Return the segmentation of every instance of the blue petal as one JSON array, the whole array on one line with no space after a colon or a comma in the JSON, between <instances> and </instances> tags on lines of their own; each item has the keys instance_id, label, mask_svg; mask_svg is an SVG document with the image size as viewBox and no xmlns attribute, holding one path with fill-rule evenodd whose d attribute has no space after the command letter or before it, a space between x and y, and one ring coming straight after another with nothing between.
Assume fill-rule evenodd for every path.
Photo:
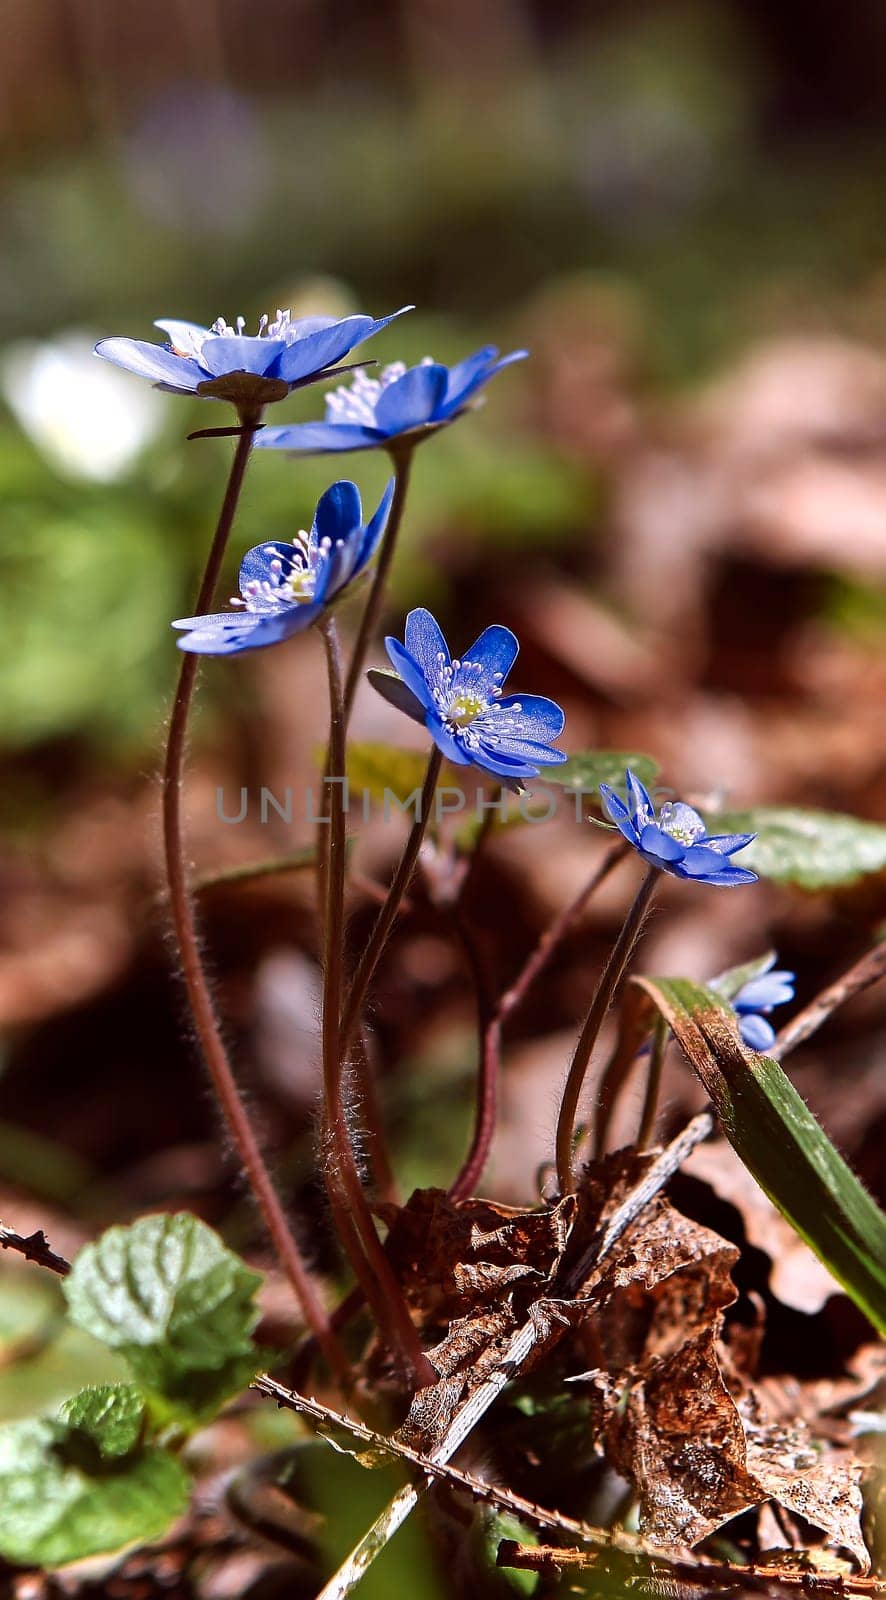
<instances>
[{"instance_id":1,"label":"blue petal","mask_svg":"<svg viewBox=\"0 0 886 1600\"><path fill-rule=\"evenodd\" d=\"M290 337L287 342L293 342L316 332L323 331L338 324L343 319L334 315L315 315L290 320L289 326L290 332Z\"/></svg>"},{"instance_id":2,"label":"blue petal","mask_svg":"<svg viewBox=\"0 0 886 1600\"><path fill-rule=\"evenodd\" d=\"M687 853L687 846L668 835L654 823L647 823L639 829L639 847L645 855L652 855L659 861L670 863L683 860ZM710 867L705 870L714 870Z\"/></svg>"},{"instance_id":3,"label":"blue petal","mask_svg":"<svg viewBox=\"0 0 886 1600\"><path fill-rule=\"evenodd\" d=\"M432 694L420 665L398 640L390 636L385 639L386 651L393 667L423 706L429 709L433 706Z\"/></svg>"},{"instance_id":4,"label":"blue petal","mask_svg":"<svg viewBox=\"0 0 886 1600\"><path fill-rule=\"evenodd\" d=\"M731 1003L735 1010L757 1011L788 1003L794 998L794 987L795 977L793 973L771 971L748 981L734 997Z\"/></svg>"},{"instance_id":5,"label":"blue petal","mask_svg":"<svg viewBox=\"0 0 886 1600\"><path fill-rule=\"evenodd\" d=\"M304 424L265 427L255 438L255 448L289 450L300 453L326 453L355 451L374 447L385 443L386 435L379 430L348 424L334 424L323 422L311 422Z\"/></svg>"},{"instance_id":6,"label":"blue petal","mask_svg":"<svg viewBox=\"0 0 886 1600\"><path fill-rule=\"evenodd\" d=\"M453 680L453 689L458 690L468 690L483 698L491 697L494 691L500 689L518 654L519 644L515 635L506 626L492 625L482 633L461 659L462 663Z\"/></svg>"},{"instance_id":7,"label":"blue petal","mask_svg":"<svg viewBox=\"0 0 886 1600\"><path fill-rule=\"evenodd\" d=\"M718 836L711 836L705 835L701 841L706 847L715 851L722 856L728 856L747 846L758 836L754 833L749 834L734 834Z\"/></svg>"},{"instance_id":8,"label":"blue petal","mask_svg":"<svg viewBox=\"0 0 886 1600\"><path fill-rule=\"evenodd\" d=\"M316 578L313 599L328 602L348 584L353 576L363 529L357 529L351 537L339 541L331 550L319 552L315 562Z\"/></svg>"},{"instance_id":9,"label":"blue petal","mask_svg":"<svg viewBox=\"0 0 886 1600\"><path fill-rule=\"evenodd\" d=\"M294 383L339 361L357 345L362 343L412 307L405 307L386 318L375 320L365 315L352 316L326 326L296 339L285 349L276 366L275 373L287 382Z\"/></svg>"},{"instance_id":10,"label":"blue petal","mask_svg":"<svg viewBox=\"0 0 886 1600\"><path fill-rule=\"evenodd\" d=\"M199 628L212 627L245 619L248 613L233 613L229 611L218 613L209 613L175 620L171 622L170 626L180 630L191 631Z\"/></svg>"},{"instance_id":11,"label":"blue petal","mask_svg":"<svg viewBox=\"0 0 886 1600\"><path fill-rule=\"evenodd\" d=\"M284 346L282 342L264 337L235 336L211 336L204 343L201 353L201 364L213 377L221 377L234 372L244 371L259 376L265 375L274 365Z\"/></svg>"},{"instance_id":12,"label":"blue petal","mask_svg":"<svg viewBox=\"0 0 886 1600\"><path fill-rule=\"evenodd\" d=\"M367 337L372 327L372 318L363 315L346 318L310 332L286 345L281 353L275 369L275 375L290 383L298 382L310 375L338 362L357 344Z\"/></svg>"},{"instance_id":13,"label":"blue petal","mask_svg":"<svg viewBox=\"0 0 886 1600\"><path fill-rule=\"evenodd\" d=\"M386 528L395 486L396 479L390 478L377 509L364 531L364 535L355 566L354 575L362 571L371 560L384 534Z\"/></svg>"},{"instance_id":14,"label":"blue petal","mask_svg":"<svg viewBox=\"0 0 886 1600\"><path fill-rule=\"evenodd\" d=\"M635 848L639 848L639 835L630 817L628 810L615 791L602 782L599 787L604 808L611 821L615 823L623 835Z\"/></svg>"},{"instance_id":15,"label":"blue petal","mask_svg":"<svg viewBox=\"0 0 886 1600\"><path fill-rule=\"evenodd\" d=\"M423 673L427 685L437 685L440 680L442 669L450 664L450 653L438 624L429 611L424 608L417 608L408 613L405 629L405 646Z\"/></svg>"},{"instance_id":16,"label":"blue petal","mask_svg":"<svg viewBox=\"0 0 886 1600\"><path fill-rule=\"evenodd\" d=\"M410 369L401 377L383 389L375 406L375 419L377 426L389 436L420 426L430 421L445 393L448 377L448 368L438 364L425 364Z\"/></svg>"},{"instance_id":17,"label":"blue petal","mask_svg":"<svg viewBox=\"0 0 886 1600\"><path fill-rule=\"evenodd\" d=\"M758 875L748 870L729 866L722 866L719 871L703 874L689 874L684 871L682 862L678 864L671 869L675 875L687 878L691 877L693 881L717 886L730 887L754 883L758 882Z\"/></svg>"},{"instance_id":18,"label":"blue petal","mask_svg":"<svg viewBox=\"0 0 886 1600\"><path fill-rule=\"evenodd\" d=\"M479 739L491 748L500 752L505 759L545 764L560 764L568 759L565 753L554 748L545 742L497 733L495 719L478 718L473 727Z\"/></svg>"},{"instance_id":19,"label":"blue petal","mask_svg":"<svg viewBox=\"0 0 886 1600\"><path fill-rule=\"evenodd\" d=\"M507 762L531 762L535 766L558 766L567 759L562 750L555 750L548 744L542 744L534 739L515 739L503 738L487 739L484 730L478 726L477 733L482 745L496 751Z\"/></svg>"},{"instance_id":20,"label":"blue petal","mask_svg":"<svg viewBox=\"0 0 886 1600\"><path fill-rule=\"evenodd\" d=\"M332 545L341 539L348 539L362 524L362 505L358 487L350 480L340 480L329 487L317 503L311 530L311 540L314 545L327 538Z\"/></svg>"},{"instance_id":21,"label":"blue petal","mask_svg":"<svg viewBox=\"0 0 886 1600\"><path fill-rule=\"evenodd\" d=\"M500 746L491 746L481 739L473 756L474 763L499 776L510 779L534 778L539 776L538 768L524 759L511 755Z\"/></svg>"},{"instance_id":22,"label":"blue petal","mask_svg":"<svg viewBox=\"0 0 886 1600\"><path fill-rule=\"evenodd\" d=\"M562 731L565 724L565 714L557 703L546 697L530 695L513 695L501 699L498 703L501 711L508 711L518 704L521 708L520 721L524 737L546 743L558 737Z\"/></svg>"},{"instance_id":23,"label":"blue petal","mask_svg":"<svg viewBox=\"0 0 886 1600\"><path fill-rule=\"evenodd\" d=\"M631 770L626 769L626 783L629 813L638 829L642 829L646 824L654 822L655 816L654 808L648 792L642 783Z\"/></svg>"},{"instance_id":24,"label":"blue petal","mask_svg":"<svg viewBox=\"0 0 886 1600\"><path fill-rule=\"evenodd\" d=\"M765 1053L772 1045L776 1037L775 1032L771 1025L765 1018L758 1015L751 1015L739 1018L739 1032L745 1043L753 1050Z\"/></svg>"},{"instance_id":25,"label":"blue petal","mask_svg":"<svg viewBox=\"0 0 886 1600\"><path fill-rule=\"evenodd\" d=\"M473 764L473 756L467 752L463 744L456 734L445 724L435 709L428 709L425 718L425 725L436 744L446 758L454 764L467 766Z\"/></svg>"},{"instance_id":26,"label":"blue petal","mask_svg":"<svg viewBox=\"0 0 886 1600\"><path fill-rule=\"evenodd\" d=\"M199 363L202 344L211 335L208 328L185 321L173 319L156 319L154 325L166 333L175 353L186 358L191 358Z\"/></svg>"},{"instance_id":27,"label":"blue petal","mask_svg":"<svg viewBox=\"0 0 886 1600\"><path fill-rule=\"evenodd\" d=\"M122 368L156 383L162 383L183 393L194 392L198 383L206 376L196 362L174 355L162 346L123 337L113 337L99 341L95 348L96 354Z\"/></svg>"},{"instance_id":28,"label":"blue petal","mask_svg":"<svg viewBox=\"0 0 886 1600\"><path fill-rule=\"evenodd\" d=\"M177 641L180 649L192 653L218 655L235 654L279 643L296 633L309 628L322 612L322 605L312 603L295 606L273 616L253 617L250 613L242 617L230 614L227 626L195 630Z\"/></svg>"},{"instance_id":29,"label":"blue petal","mask_svg":"<svg viewBox=\"0 0 886 1600\"><path fill-rule=\"evenodd\" d=\"M446 394L447 403L458 399L462 392L479 375L482 379L498 356L498 347L494 345L486 345L450 368Z\"/></svg>"},{"instance_id":30,"label":"blue petal","mask_svg":"<svg viewBox=\"0 0 886 1600\"><path fill-rule=\"evenodd\" d=\"M305 566L304 552L291 543L282 542L271 544L267 543L253 547L242 558L239 574L240 594L247 599L248 587L253 582L272 584L281 577L285 579L294 571L302 570ZM276 614L286 602L282 597L276 601L264 598L260 595L250 596L250 610ZM278 559L281 563L280 572L275 574L273 565Z\"/></svg>"},{"instance_id":31,"label":"blue petal","mask_svg":"<svg viewBox=\"0 0 886 1600\"><path fill-rule=\"evenodd\" d=\"M460 364L451 370L449 383L442 407L438 413L438 417L448 417L464 406L470 397L500 371L511 364L527 358L528 352L524 350L516 351L496 361L488 358L497 354L495 347L489 347L484 351L478 352L476 356ZM471 371L467 371L472 362L476 363ZM481 363L479 358L484 356L486 360Z\"/></svg>"},{"instance_id":32,"label":"blue petal","mask_svg":"<svg viewBox=\"0 0 886 1600\"><path fill-rule=\"evenodd\" d=\"M692 878L699 877L706 878L723 870L724 862L723 857L713 850L708 849L706 844L695 844L682 847L681 874Z\"/></svg>"}]
</instances>

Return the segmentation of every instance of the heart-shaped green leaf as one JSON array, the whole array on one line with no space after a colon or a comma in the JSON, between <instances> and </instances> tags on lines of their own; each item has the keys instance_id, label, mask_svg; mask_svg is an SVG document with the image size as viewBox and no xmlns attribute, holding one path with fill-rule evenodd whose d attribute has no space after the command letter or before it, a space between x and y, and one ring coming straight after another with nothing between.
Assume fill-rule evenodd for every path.
<instances>
[{"instance_id":1,"label":"heart-shaped green leaf","mask_svg":"<svg viewBox=\"0 0 886 1600\"><path fill-rule=\"evenodd\" d=\"M187 1504L189 1480L178 1460L164 1449L148 1448L117 1456L96 1450L90 1470L77 1446L76 1430L69 1429L63 1420L43 1418L14 1423L0 1429L0 1552L9 1561L51 1569L94 1554L115 1551L133 1543L145 1543L162 1535ZM108 1438L109 1412L99 1426L99 1437Z\"/></svg>"},{"instance_id":2,"label":"heart-shaped green leaf","mask_svg":"<svg viewBox=\"0 0 886 1600\"><path fill-rule=\"evenodd\" d=\"M205 1224L187 1213L143 1217L128 1227L114 1227L79 1253L63 1286L73 1321L124 1356L141 1386L166 1400L177 1414L203 1417L217 1409L225 1398L249 1380L260 1358L251 1338L259 1314L253 1298L261 1281Z\"/></svg>"}]
</instances>

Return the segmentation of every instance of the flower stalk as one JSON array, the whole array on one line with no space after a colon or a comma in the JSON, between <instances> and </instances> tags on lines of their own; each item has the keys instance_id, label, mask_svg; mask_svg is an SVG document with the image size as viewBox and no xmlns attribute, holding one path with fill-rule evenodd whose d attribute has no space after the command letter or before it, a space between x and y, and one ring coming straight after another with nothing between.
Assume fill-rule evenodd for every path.
<instances>
[{"instance_id":1,"label":"flower stalk","mask_svg":"<svg viewBox=\"0 0 886 1600\"><path fill-rule=\"evenodd\" d=\"M343 1052L347 1053L358 1027L365 998L415 868L433 808L433 802L443 756L435 746L429 759L415 819L385 901L381 908L355 972L342 1013L341 1036Z\"/></svg>"},{"instance_id":2,"label":"flower stalk","mask_svg":"<svg viewBox=\"0 0 886 1600\"><path fill-rule=\"evenodd\" d=\"M328 1197L340 1240L384 1337L400 1357L417 1387L433 1382L437 1376L424 1353L399 1284L378 1238L352 1146L345 1095L345 1071L351 1038L342 1023L344 976L344 900L346 859L345 806L342 782L331 781L330 819L325 864L324 970L322 1044L324 1109L324 1134L329 1147L324 1169ZM320 624L326 652L330 697L330 732L326 771L328 781L343 778L346 764L346 725L341 657L335 622L327 615Z\"/></svg>"},{"instance_id":3,"label":"flower stalk","mask_svg":"<svg viewBox=\"0 0 886 1600\"><path fill-rule=\"evenodd\" d=\"M412 468L413 446L410 444L390 452L395 476L394 491L385 534L382 541L375 570L350 660L344 692L344 710L346 727L349 720L367 656L380 616L403 517Z\"/></svg>"},{"instance_id":4,"label":"flower stalk","mask_svg":"<svg viewBox=\"0 0 886 1600\"><path fill-rule=\"evenodd\" d=\"M644 1098L637 1137L637 1149L641 1151L646 1150L651 1142L657 1113L663 1064L669 1036L669 1030L663 1018L659 1017L655 1026L651 1046Z\"/></svg>"},{"instance_id":5,"label":"flower stalk","mask_svg":"<svg viewBox=\"0 0 886 1600\"><path fill-rule=\"evenodd\" d=\"M198 657L183 655L169 726L163 781L163 820L165 864L171 912L188 1001L219 1107L279 1259L306 1319L334 1374L346 1391L351 1387L350 1365L335 1335L287 1221L240 1094L226 1050L202 962L193 903L188 881L182 818L183 778L189 716L194 694ZM227 486L196 604L196 612L206 612L213 597L236 512L255 433L260 423L260 412L244 412Z\"/></svg>"},{"instance_id":6,"label":"flower stalk","mask_svg":"<svg viewBox=\"0 0 886 1600\"><path fill-rule=\"evenodd\" d=\"M574 1192L573 1151L575 1120L585 1077L600 1030L618 986L628 966L641 935L658 876L658 868L649 866L599 980L570 1066L559 1115L556 1136L556 1162L560 1194L564 1196Z\"/></svg>"}]
</instances>

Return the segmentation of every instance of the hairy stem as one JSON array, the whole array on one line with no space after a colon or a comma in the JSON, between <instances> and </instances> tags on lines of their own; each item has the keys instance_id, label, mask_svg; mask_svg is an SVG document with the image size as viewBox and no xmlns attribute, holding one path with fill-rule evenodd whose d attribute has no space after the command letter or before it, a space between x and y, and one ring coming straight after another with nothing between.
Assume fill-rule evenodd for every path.
<instances>
[{"instance_id":1,"label":"hairy stem","mask_svg":"<svg viewBox=\"0 0 886 1600\"><path fill-rule=\"evenodd\" d=\"M378 1085L370 1054L369 1042L365 1030L360 1030L355 1047L355 1076L358 1089L359 1103L366 1134L368 1153L368 1163L375 1191L382 1201L399 1205L400 1201L385 1134L384 1121Z\"/></svg>"},{"instance_id":2,"label":"hairy stem","mask_svg":"<svg viewBox=\"0 0 886 1600\"><path fill-rule=\"evenodd\" d=\"M347 727L371 642L381 613L386 588L401 525L412 466L412 446L392 453L395 475L395 486L386 530L381 543L374 575L354 646L344 691L344 715Z\"/></svg>"},{"instance_id":3,"label":"hairy stem","mask_svg":"<svg viewBox=\"0 0 886 1600\"><path fill-rule=\"evenodd\" d=\"M282 1266L292 1286L307 1322L325 1355L332 1372L345 1388L350 1388L350 1368L289 1227L247 1113L229 1061L203 966L192 898L189 888L182 820L183 777L188 725L199 658L195 653L184 653L169 724L163 783L163 816L165 863L170 907L190 1009L219 1107ZM244 416L216 529L196 603L196 615L209 609L232 527L259 415Z\"/></svg>"},{"instance_id":4,"label":"hairy stem","mask_svg":"<svg viewBox=\"0 0 886 1600\"><path fill-rule=\"evenodd\" d=\"M346 758L346 726L340 649L334 622L328 617L320 624L326 650L330 696L330 736L326 771L331 790L329 831L325 873L324 966L322 1043L325 1133L329 1148L324 1170L330 1205L342 1243L384 1337L399 1355L418 1386L435 1380L434 1371L423 1352L403 1294L378 1237L361 1180L350 1137L344 1083L349 1039L341 1023L344 980L344 902L346 851L344 784L333 780L344 778Z\"/></svg>"},{"instance_id":5,"label":"hairy stem","mask_svg":"<svg viewBox=\"0 0 886 1600\"><path fill-rule=\"evenodd\" d=\"M346 1053L359 1023L365 998L414 870L432 811L435 792L443 757L435 745L430 756L415 820L386 898L356 968L342 1016L341 1035L343 1048Z\"/></svg>"},{"instance_id":6,"label":"hairy stem","mask_svg":"<svg viewBox=\"0 0 886 1600\"><path fill-rule=\"evenodd\" d=\"M586 1074L600 1030L619 983L625 972L640 936L657 880L657 868L649 867L632 904L599 981L570 1066L558 1120L556 1138L556 1162L560 1194L565 1195L573 1192L573 1146L575 1119Z\"/></svg>"}]
</instances>

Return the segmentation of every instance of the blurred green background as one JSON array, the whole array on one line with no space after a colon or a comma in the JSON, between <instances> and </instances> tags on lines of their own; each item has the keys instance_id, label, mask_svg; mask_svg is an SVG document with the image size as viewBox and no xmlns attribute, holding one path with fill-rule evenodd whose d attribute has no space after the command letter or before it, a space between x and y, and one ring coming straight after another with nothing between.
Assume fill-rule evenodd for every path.
<instances>
[{"instance_id":1,"label":"blurred green background","mask_svg":"<svg viewBox=\"0 0 886 1600\"><path fill-rule=\"evenodd\" d=\"M91 340L109 332L149 337L154 316L253 318L273 307L388 310L408 300L419 307L372 350L383 358L455 357L490 338L577 360L591 336L627 350L636 394L655 397L700 381L754 338L800 327L879 337L886 323L886 99L886 14L877 0L857 0L849 29L835 4L723 0L618 4L573 0L401 0L401 4L311 0L161 0L123 10L102 0L5 0L1 111L4 151L0 221L0 334L2 356L0 656L0 731L12 752L65 740L139 763L156 742L158 710L174 669L166 624L188 601L224 469L225 446L182 443L207 408L162 396L89 358ZM402 599L435 577L421 557L424 535L449 526L522 548L587 531L601 492L599 465L534 405L530 366L502 382L480 431L455 430L422 462L410 520L412 560L400 573ZM241 535L250 542L301 523L335 467L264 460L252 476ZM367 457L343 464L374 492L382 474ZM285 415L319 415L318 391L288 406ZM577 408L594 403L576 386Z\"/></svg>"}]
</instances>

